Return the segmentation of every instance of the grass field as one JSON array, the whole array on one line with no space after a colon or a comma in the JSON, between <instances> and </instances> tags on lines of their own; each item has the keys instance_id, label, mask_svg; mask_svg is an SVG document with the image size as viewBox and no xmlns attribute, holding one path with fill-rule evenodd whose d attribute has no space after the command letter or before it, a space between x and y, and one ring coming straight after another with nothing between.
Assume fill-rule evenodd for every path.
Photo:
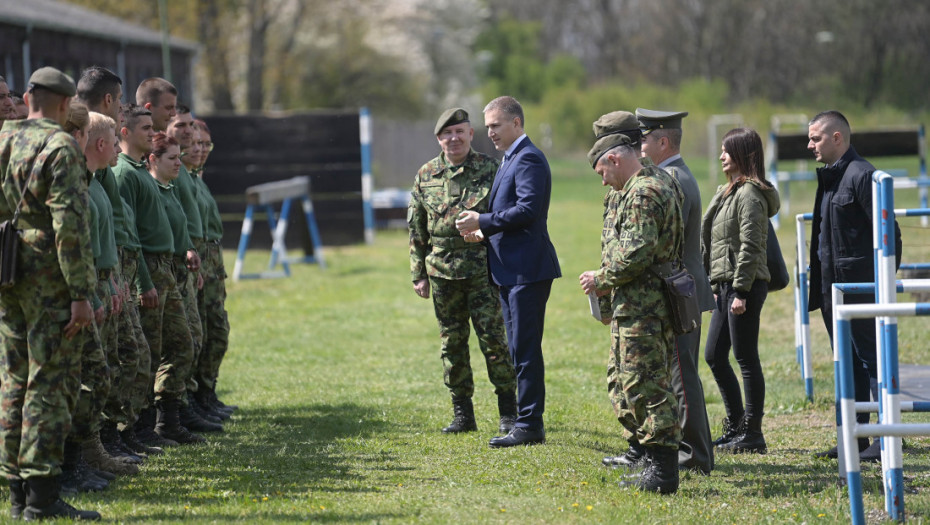
<instances>
[{"instance_id":1,"label":"grass field","mask_svg":"<svg viewBox=\"0 0 930 525\"><path fill-rule=\"evenodd\" d=\"M328 523L840 523L849 521L847 492L838 482L836 462L815 460L811 453L829 447L834 439L832 358L818 314L812 323L815 360L815 403L807 403L794 349L793 301L791 289L771 294L763 311L761 350L767 385L765 432L770 452L763 456L717 456L717 468L709 477L685 476L678 494L666 497L620 490L616 484L620 472L602 468L600 459L626 448L606 395L605 376L609 331L591 318L576 276L598 264L603 187L581 159L554 160L554 187L549 225L565 276L553 284L544 342L547 371L547 445L491 451L486 444L496 431L496 401L472 337L479 432L451 437L438 432L451 418L450 399L443 384L437 329L431 303L414 296L409 276L406 231L379 231L373 245L326 249L327 269L295 265L292 278L230 283L228 305L232 334L218 389L222 398L241 407L222 435L211 435L207 445L181 448L150 460L137 477L120 481L104 494L81 496L76 502L121 522L270 523L306 521ZM905 453L906 507L911 523L930 521L930 438L912 438ZM901 363L930 363L926 321L901 320ZM905 218L905 261L930 261L930 234ZM863 478L870 521L884 521L879 466L864 465ZM718 436L723 410L718 391L705 363L700 363L713 433ZM813 185L792 187L793 214L811 208ZM789 265L795 262L793 220L787 220L778 234ZM247 268L255 271L267 263L267 253L255 252L248 255ZM706 160L693 163L699 179L706 182ZM712 189L702 187L706 205ZM229 269L234 254L226 253Z\"/></svg>"}]
</instances>

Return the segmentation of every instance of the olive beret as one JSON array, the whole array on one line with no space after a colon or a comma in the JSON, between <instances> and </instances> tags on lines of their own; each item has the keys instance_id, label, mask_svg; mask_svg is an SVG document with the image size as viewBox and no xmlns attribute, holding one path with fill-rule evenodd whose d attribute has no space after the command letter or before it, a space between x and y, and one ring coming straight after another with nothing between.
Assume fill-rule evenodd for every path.
<instances>
[{"instance_id":1,"label":"olive beret","mask_svg":"<svg viewBox=\"0 0 930 525\"><path fill-rule=\"evenodd\" d=\"M467 111L462 108L450 108L443 112L438 119L434 129L434 134L439 135L442 130L446 127L458 124L465 122L469 122L469 117Z\"/></svg>"},{"instance_id":2,"label":"olive beret","mask_svg":"<svg viewBox=\"0 0 930 525\"><path fill-rule=\"evenodd\" d=\"M53 67L46 66L35 71L31 76L29 80L29 88L40 87L66 97L73 97L76 92L76 87L72 78Z\"/></svg>"},{"instance_id":3,"label":"olive beret","mask_svg":"<svg viewBox=\"0 0 930 525\"><path fill-rule=\"evenodd\" d=\"M640 108L637 108L636 113L643 135L647 135L652 131L659 129L681 129L681 120L688 115L688 112L657 111Z\"/></svg>"}]
</instances>

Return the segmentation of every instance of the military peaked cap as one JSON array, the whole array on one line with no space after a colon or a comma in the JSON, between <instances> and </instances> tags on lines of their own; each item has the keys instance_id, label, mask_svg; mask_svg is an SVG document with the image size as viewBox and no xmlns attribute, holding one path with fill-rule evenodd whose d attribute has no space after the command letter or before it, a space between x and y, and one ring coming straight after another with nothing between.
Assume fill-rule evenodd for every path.
<instances>
[{"instance_id":1,"label":"military peaked cap","mask_svg":"<svg viewBox=\"0 0 930 525\"><path fill-rule=\"evenodd\" d=\"M439 135L442 130L446 127L458 124L465 122L469 122L469 116L466 110L462 108L450 108L443 112L438 119L434 129L434 134Z\"/></svg>"},{"instance_id":2,"label":"military peaked cap","mask_svg":"<svg viewBox=\"0 0 930 525\"><path fill-rule=\"evenodd\" d=\"M29 80L29 88L40 87L66 97L73 97L76 92L76 87L72 78L53 67L46 66L35 71L31 76Z\"/></svg>"},{"instance_id":3,"label":"military peaked cap","mask_svg":"<svg viewBox=\"0 0 930 525\"><path fill-rule=\"evenodd\" d=\"M633 145L639 141L641 133L637 119L633 114L625 111L616 111L601 116L592 125L596 138L596 142L588 154L588 159L592 166L596 166L597 161L608 151L622 144Z\"/></svg>"},{"instance_id":4,"label":"military peaked cap","mask_svg":"<svg viewBox=\"0 0 930 525\"><path fill-rule=\"evenodd\" d=\"M636 108L636 115L639 120L643 135L647 135L651 132L657 129L681 129L681 120L688 115L688 112L657 111L640 108Z\"/></svg>"}]
</instances>

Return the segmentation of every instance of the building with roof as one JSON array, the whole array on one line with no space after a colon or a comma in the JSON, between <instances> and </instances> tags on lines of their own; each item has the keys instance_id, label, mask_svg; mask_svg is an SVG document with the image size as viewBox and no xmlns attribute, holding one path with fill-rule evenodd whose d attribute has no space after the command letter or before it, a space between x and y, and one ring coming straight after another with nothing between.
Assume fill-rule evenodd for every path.
<instances>
[{"instance_id":1,"label":"building with roof","mask_svg":"<svg viewBox=\"0 0 930 525\"><path fill-rule=\"evenodd\" d=\"M53 0L0 0L0 75L4 76L11 90L24 91L26 83L34 70L46 66L53 66L77 79L84 68L94 65L106 67L119 75L124 83L124 101L133 101L135 89L143 79L155 76L164 76L161 33L87 8ZM182 100L190 105L194 99L193 64L199 51L198 43L170 36L169 41L171 72L171 80L180 91Z\"/></svg>"}]
</instances>

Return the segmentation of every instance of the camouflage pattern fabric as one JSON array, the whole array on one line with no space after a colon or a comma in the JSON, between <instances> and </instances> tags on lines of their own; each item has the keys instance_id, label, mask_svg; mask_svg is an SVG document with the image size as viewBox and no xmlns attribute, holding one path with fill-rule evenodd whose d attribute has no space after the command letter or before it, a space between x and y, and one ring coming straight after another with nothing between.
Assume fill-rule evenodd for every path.
<instances>
[{"instance_id":1,"label":"camouflage pattern fabric","mask_svg":"<svg viewBox=\"0 0 930 525\"><path fill-rule=\"evenodd\" d=\"M473 324L488 367L489 377L498 395L516 390L515 372L509 352L497 290L492 289L488 274L487 251L482 244L465 243L455 226L455 219L461 211L472 210L482 214L487 211L490 192L498 165L494 159L471 150L461 166L452 166L442 154L421 167L416 177L408 210L411 274L414 282L428 277L432 290L434 309L439 326L445 382L454 397L471 397L474 390L473 376L469 362L469 317Z\"/></svg>"},{"instance_id":2,"label":"camouflage pattern fabric","mask_svg":"<svg viewBox=\"0 0 930 525\"><path fill-rule=\"evenodd\" d=\"M203 325L201 319L197 300L198 294L197 285L197 273L191 272L186 268L185 260L175 257L175 264L177 271L176 278L181 295L192 341L192 349L190 375L185 378L187 390L194 392L199 388L193 377L194 373L194 365L197 363L202 350L203 336ZM202 243L198 247L195 241L195 250L200 254L204 253Z\"/></svg>"},{"instance_id":3,"label":"camouflage pattern fabric","mask_svg":"<svg viewBox=\"0 0 930 525\"><path fill-rule=\"evenodd\" d=\"M71 320L71 299L89 299L94 291L95 279L88 222L89 202L84 160L75 140L49 118L6 122L0 135L0 220L10 219L21 197L23 201L18 227L20 234L17 282L11 288L0 291L0 457L0 468L9 479L58 475L63 456L64 441L71 428L71 419L80 387L80 363L82 338L65 339L62 328Z\"/></svg>"},{"instance_id":4,"label":"camouflage pattern fabric","mask_svg":"<svg viewBox=\"0 0 930 525\"><path fill-rule=\"evenodd\" d=\"M103 302L105 311L105 319L98 327L100 341L110 373L111 381L103 412L105 419L121 424L126 424L128 420L128 414L123 407L124 377L119 359L118 348L118 317L113 315L113 307L110 283L106 280L98 280L97 293Z\"/></svg>"},{"instance_id":5,"label":"camouflage pattern fabric","mask_svg":"<svg viewBox=\"0 0 930 525\"><path fill-rule=\"evenodd\" d=\"M130 301L124 306L119 319L119 328L118 351L122 376L121 381L126 387L126 401L124 401L124 408L129 416L129 424L134 423L142 409L148 407L152 391L151 354L147 340L141 326L140 313L140 300L138 294L130 292ZM139 257L138 252L124 249L121 254L121 271L124 282L133 283L137 281ZM135 286L131 286L131 292L135 292Z\"/></svg>"},{"instance_id":6,"label":"camouflage pattern fabric","mask_svg":"<svg viewBox=\"0 0 930 525\"><path fill-rule=\"evenodd\" d=\"M608 394L625 431L624 436L646 446L678 447L681 437L676 398L671 388L670 366L674 353L674 335L670 323L670 313L663 293L661 280L647 269L654 264L678 259L679 248L683 238L683 225L680 205L683 195L677 181L647 159L643 159L643 169L621 188L605 197L604 228L602 232L602 266L596 273L595 280L598 290L612 290L612 342L608 365Z\"/></svg>"},{"instance_id":7,"label":"camouflage pattern fabric","mask_svg":"<svg viewBox=\"0 0 930 525\"><path fill-rule=\"evenodd\" d=\"M68 438L80 443L90 438L100 429L103 410L110 391L112 378L96 324L81 331L75 339L81 339L80 378L80 391L72 417L72 427Z\"/></svg>"},{"instance_id":8,"label":"camouflage pattern fabric","mask_svg":"<svg viewBox=\"0 0 930 525\"><path fill-rule=\"evenodd\" d=\"M177 285L175 269L172 256L167 254L159 255L146 253L144 256L150 275L158 293L158 306L154 308L140 308L141 324L150 348L151 360L151 372L154 382L150 391L154 391L156 401L171 399L184 400L186 389L185 382L190 372L193 346L181 295Z\"/></svg>"},{"instance_id":9,"label":"camouflage pattern fabric","mask_svg":"<svg viewBox=\"0 0 930 525\"><path fill-rule=\"evenodd\" d=\"M440 329L441 355L444 367L444 380L453 397L473 397L474 385L468 348L469 328L469 316L474 326L480 348L484 356L490 381L495 387L495 393L499 395L515 392L516 386L515 371L511 361L502 319L500 300L488 284L487 277L477 277L461 280L449 280L431 277L430 282L433 293L434 309Z\"/></svg>"},{"instance_id":10,"label":"camouflage pattern fabric","mask_svg":"<svg viewBox=\"0 0 930 525\"><path fill-rule=\"evenodd\" d=\"M220 366L228 348L228 340L230 328L225 307L226 293L225 280L227 276L223 260L222 246L215 243L207 243L201 269L204 279L204 286L198 293L198 301L204 334L204 344L194 372L194 377L198 384L211 389L215 388Z\"/></svg>"}]
</instances>

